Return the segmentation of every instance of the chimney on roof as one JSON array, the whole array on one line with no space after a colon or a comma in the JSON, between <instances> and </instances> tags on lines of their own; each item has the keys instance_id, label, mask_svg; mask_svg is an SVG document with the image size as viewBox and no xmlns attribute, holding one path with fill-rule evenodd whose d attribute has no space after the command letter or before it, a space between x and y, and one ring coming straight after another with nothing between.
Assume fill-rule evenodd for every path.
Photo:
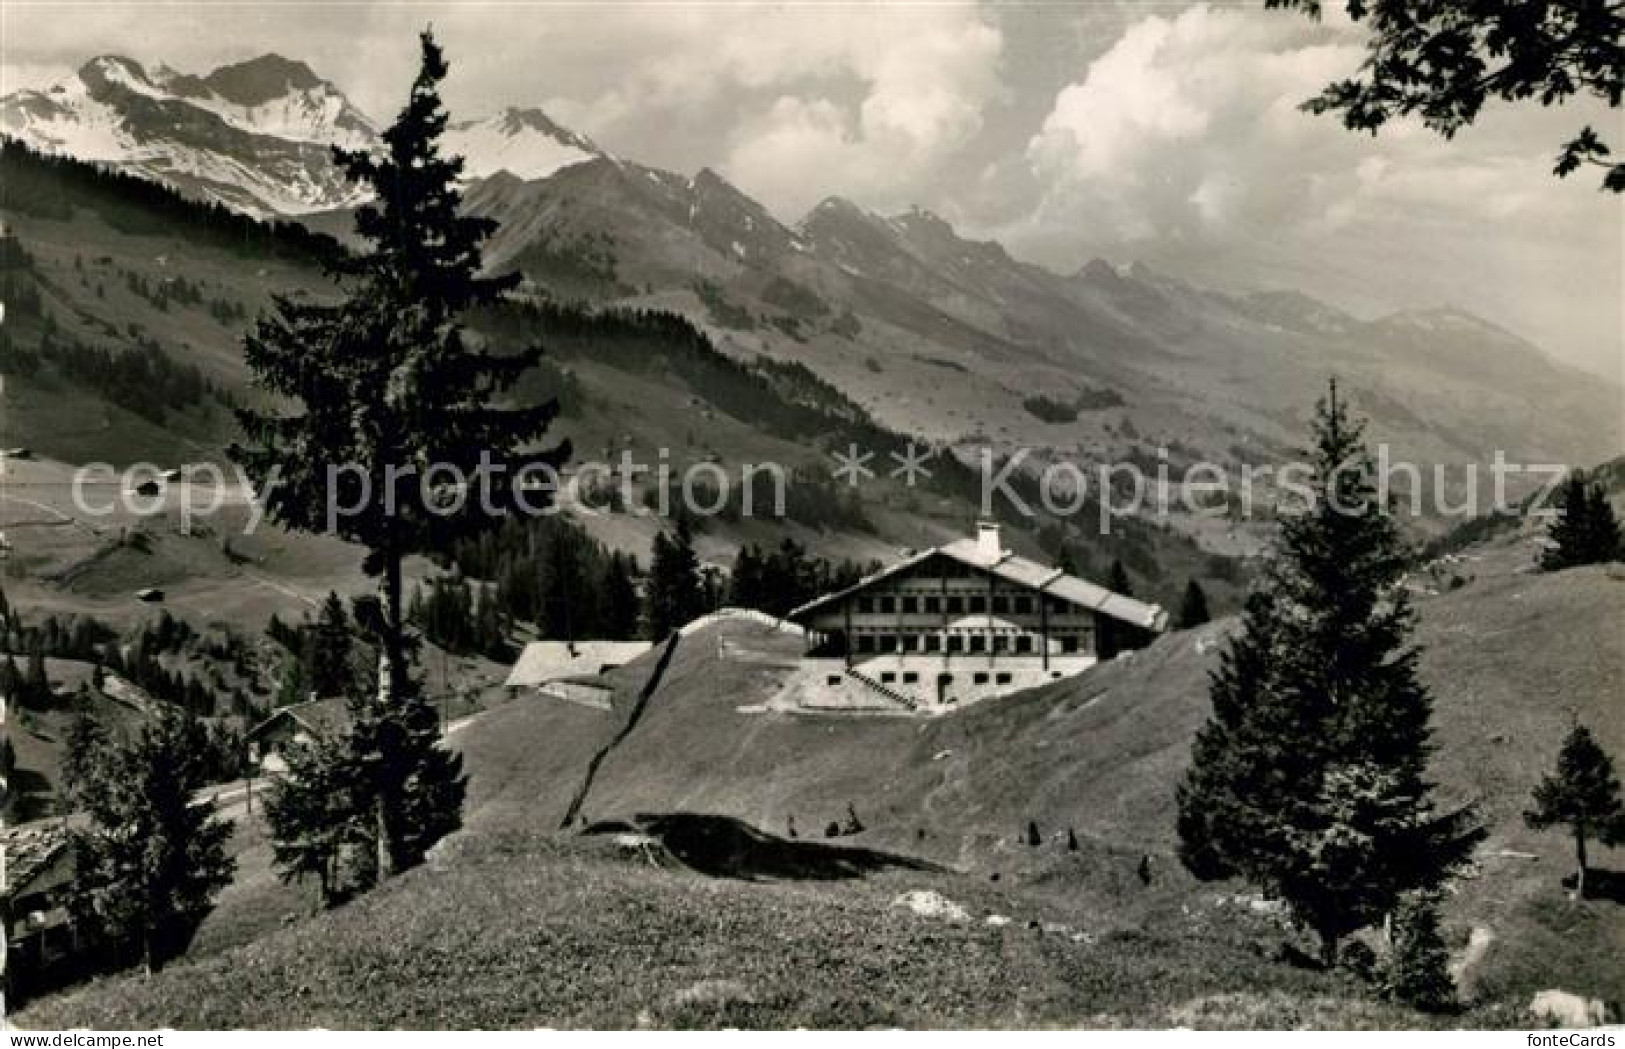
<instances>
[{"instance_id":1,"label":"chimney on roof","mask_svg":"<svg viewBox=\"0 0 1625 1049\"><path fill-rule=\"evenodd\" d=\"M982 520L977 523L977 552L980 557L990 562L1000 560L1004 555L999 524L993 521Z\"/></svg>"}]
</instances>

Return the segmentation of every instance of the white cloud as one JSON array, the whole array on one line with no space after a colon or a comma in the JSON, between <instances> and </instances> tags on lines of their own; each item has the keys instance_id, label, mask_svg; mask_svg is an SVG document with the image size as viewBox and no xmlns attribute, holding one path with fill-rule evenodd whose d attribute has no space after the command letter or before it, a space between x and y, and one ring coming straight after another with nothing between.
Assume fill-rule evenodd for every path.
<instances>
[{"instance_id":1,"label":"white cloud","mask_svg":"<svg viewBox=\"0 0 1625 1049\"><path fill-rule=\"evenodd\" d=\"M1296 104L1334 76L1353 70L1360 58L1359 47L1329 38L1330 30L1291 18L1200 6L1172 18L1148 17L1129 27L1116 44L1090 66L1083 80L1065 87L1027 149L1029 161L1046 188L1043 210L1050 217L1111 208L1113 225L1142 234L1225 235L1248 216L1314 204L1303 199L1308 183L1282 188L1282 176L1293 180L1301 152L1311 148L1346 155L1353 147L1335 126L1302 113Z\"/></svg>"},{"instance_id":2,"label":"white cloud","mask_svg":"<svg viewBox=\"0 0 1625 1049\"><path fill-rule=\"evenodd\" d=\"M818 83L805 93L781 93L766 107L739 122L720 168L782 214L797 215L832 190L857 195L873 206L892 206L915 200L938 168L982 131L985 107L1001 87L996 73L1002 42L999 32L981 22L972 9L963 7L885 8L851 20L813 44L799 38L794 49L819 74L837 73L853 83L852 102L845 104Z\"/></svg>"},{"instance_id":3,"label":"white cloud","mask_svg":"<svg viewBox=\"0 0 1625 1049\"><path fill-rule=\"evenodd\" d=\"M1411 122L1395 122L1375 137L1347 131L1335 117L1306 114L1299 106L1328 82L1356 71L1363 57L1366 30L1343 21L1319 24L1287 14L1200 5L1171 16L1145 16L1129 25L1056 99L1024 151L1035 200L1025 214L984 231L1057 265L1074 265L1090 254L1146 258L1208 283L1293 286L1357 308L1379 310L1451 300L1534 337L1562 355L1619 374L1622 201L1598 191L1589 172L1561 183L1549 173L1558 144L1588 120L1601 128L1619 122L1599 105L1489 107L1474 126L1448 141Z\"/></svg>"}]
</instances>

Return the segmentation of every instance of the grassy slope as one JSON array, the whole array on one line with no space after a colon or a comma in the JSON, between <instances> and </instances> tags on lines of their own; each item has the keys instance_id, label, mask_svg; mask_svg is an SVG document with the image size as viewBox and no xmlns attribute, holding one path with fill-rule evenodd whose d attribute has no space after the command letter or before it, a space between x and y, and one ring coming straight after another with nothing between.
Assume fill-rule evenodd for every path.
<instances>
[{"instance_id":1,"label":"grassy slope","mask_svg":"<svg viewBox=\"0 0 1625 1049\"><path fill-rule=\"evenodd\" d=\"M40 1004L19 1019L30 1026L265 1025L861 1024L1421 1025L1423 1017L1362 1003L1349 985L1266 959L1283 935L1268 919L1226 901L1240 886L1197 886L1172 861L1171 790L1206 705L1203 681L1221 623L1040 692L930 722L821 719L739 714L735 706L759 697L771 670L717 659L718 632L751 642L736 626L686 639L642 721L604 765L585 808L593 819L676 809L736 814L778 833L792 812L807 839L854 801L869 828L856 842L949 861L958 873L889 873L841 884L719 881L614 854L601 840L552 836L589 757L616 729L620 716L529 698L495 709L456 736L473 776L468 830L433 865L340 912L276 931L271 918L294 907L273 885L241 890L207 930L196 958L151 981L120 977ZM1512 571L1529 553L1522 544L1487 554L1467 587L1422 602L1423 671L1436 696L1443 794L1481 800L1493 830L1478 869L1451 900L1447 933L1459 949L1473 927L1492 933L1490 948L1464 979L1473 1024L1522 1025L1517 1007L1544 986L1615 998L1625 984L1625 912L1612 902L1568 902L1558 882L1570 862L1566 840L1523 830L1517 814L1575 710L1616 755L1625 751L1617 691L1625 645L1617 630L1625 592L1618 570L1584 569L1551 576ZM972 910L1015 916L1009 928L943 925L895 912L888 902L905 888L935 888ZM1029 818L1052 835L1073 824L1085 841L1079 853L1014 844ZM1091 934L1091 943L1025 928L1027 920L1050 920ZM647 664L618 672L626 696L641 684ZM1150 888L1133 876L1141 853L1154 856ZM235 989L245 966L258 974L252 996ZM1620 853L1601 853L1594 864L1624 868ZM270 933L235 952L256 923Z\"/></svg>"},{"instance_id":2,"label":"grassy slope","mask_svg":"<svg viewBox=\"0 0 1625 1049\"><path fill-rule=\"evenodd\" d=\"M148 979L120 978L41 1003L15 1018L23 1026L337 1027L730 1026L756 1027L1162 1025L1247 1019L1254 1011L1276 1024L1411 1025L1419 1019L1395 1009L1359 1003L1348 984L1266 961L1236 930L1264 934L1260 919L1214 907L1138 929L1093 924L1082 942L1053 925L1048 933L1027 923L1052 920L1051 911L957 876L887 873L842 883L759 883L709 879L683 870L658 869L599 840L549 841L518 835L468 837L448 867L420 870L344 909ZM974 920L948 924L891 906L897 893L936 888L968 907ZM1010 926L991 927L980 920L993 911L1014 918Z\"/></svg>"}]
</instances>

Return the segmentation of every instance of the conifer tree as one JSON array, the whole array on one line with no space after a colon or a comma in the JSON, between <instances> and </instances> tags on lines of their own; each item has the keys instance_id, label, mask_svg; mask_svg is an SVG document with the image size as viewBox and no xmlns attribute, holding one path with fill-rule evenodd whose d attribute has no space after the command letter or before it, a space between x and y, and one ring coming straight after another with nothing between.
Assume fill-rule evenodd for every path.
<instances>
[{"instance_id":1,"label":"conifer tree","mask_svg":"<svg viewBox=\"0 0 1625 1049\"><path fill-rule=\"evenodd\" d=\"M547 637L572 642L582 636L583 618L590 590L585 582L578 537L570 531L560 530L548 535L544 549L546 588L542 596L542 624Z\"/></svg>"},{"instance_id":2,"label":"conifer tree","mask_svg":"<svg viewBox=\"0 0 1625 1049\"><path fill-rule=\"evenodd\" d=\"M348 694L352 675L352 627L344 603L335 592L330 592L324 602L316 620L304 633L304 673L307 686L321 698Z\"/></svg>"},{"instance_id":3,"label":"conifer tree","mask_svg":"<svg viewBox=\"0 0 1625 1049\"><path fill-rule=\"evenodd\" d=\"M617 552L605 559L601 584L603 634L606 638L624 640L634 638L638 633L639 599L634 578L635 562Z\"/></svg>"},{"instance_id":4,"label":"conifer tree","mask_svg":"<svg viewBox=\"0 0 1625 1049\"><path fill-rule=\"evenodd\" d=\"M13 798L11 785L17 766L17 760L14 746L9 735L0 736L0 817L9 814Z\"/></svg>"},{"instance_id":5,"label":"conifer tree","mask_svg":"<svg viewBox=\"0 0 1625 1049\"><path fill-rule=\"evenodd\" d=\"M1621 528L1602 483L1588 479L1581 470L1570 471L1557 493L1554 516L1548 530L1548 545L1539 558L1542 569L1551 571L1612 561L1619 557L1621 549Z\"/></svg>"},{"instance_id":6,"label":"conifer tree","mask_svg":"<svg viewBox=\"0 0 1625 1049\"><path fill-rule=\"evenodd\" d=\"M1113 560L1108 573L1107 588L1124 596L1135 596L1132 584L1126 569L1120 560Z\"/></svg>"},{"instance_id":7,"label":"conifer tree","mask_svg":"<svg viewBox=\"0 0 1625 1049\"><path fill-rule=\"evenodd\" d=\"M1392 926L1392 947L1383 975L1383 990L1391 997L1423 1011L1440 1012L1453 1008L1457 1004L1455 982L1449 971L1449 951L1441 932L1437 897L1430 893L1418 892L1406 895L1395 910Z\"/></svg>"},{"instance_id":8,"label":"conifer tree","mask_svg":"<svg viewBox=\"0 0 1625 1049\"><path fill-rule=\"evenodd\" d=\"M1097 617L1097 651L1101 659L1111 658L1122 652L1142 647L1150 640L1150 634L1133 624L1108 616L1102 615ZM1134 597L1134 589L1129 576L1121 560L1113 560L1108 573L1106 588L1115 593L1130 597Z\"/></svg>"},{"instance_id":9,"label":"conifer tree","mask_svg":"<svg viewBox=\"0 0 1625 1049\"><path fill-rule=\"evenodd\" d=\"M9 704L22 704L23 676L12 655L7 654L4 660L0 662L0 695Z\"/></svg>"},{"instance_id":10,"label":"conifer tree","mask_svg":"<svg viewBox=\"0 0 1625 1049\"><path fill-rule=\"evenodd\" d=\"M567 448L531 451L557 413L554 402L501 407L499 400L539 358L539 348L502 354L466 338L460 319L468 310L497 301L520 277L482 277L482 244L495 229L493 221L464 214L458 183L463 160L442 154L438 141L448 122L437 88L448 67L431 33L421 34L421 65L406 106L385 133L379 153L334 150L339 169L372 199L356 210L355 229L361 248L334 265L341 296L333 303L278 296L245 340L247 360L264 392L297 403L297 415L238 410L248 442L232 450L257 485L266 483L268 515L290 529L337 534L366 548L363 569L380 581L375 630L380 655L377 693L362 740L377 750L364 756L382 789L376 794L379 876L388 877L421 852L422 826L411 826L429 797L445 802L461 794L445 784L411 797L401 792L422 786L420 735L426 707L409 668L412 651L403 609L402 562L411 553L449 550L455 539L490 527L492 515L516 508L514 483L479 484L497 468L508 482L529 463L562 463ZM456 815L427 815L427 826L455 825Z\"/></svg>"},{"instance_id":11,"label":"conifer tree","mask_svg":"<svg viewBox=\"0 0 1625 1049\"><path fill-rule=\"evenodd\" d=\"M1212 619L1205 592L1195 579L1190 579L1184 593L1176 622L1176 629L1190 629L1207 623Z\"/></svg>"},{"instance_id":12,"label":"conifer tree","mask_svg":"<svg viewBox=\"0 0 1625 1049\"><path fill-rule=\"evenodd\" d=\"M1534 808L1525 812L1525 822L1533 829L1541 830L1556 826L1569 826L1574 837L1576 856L1576 895L1585 897L1588 860L1587 847L1590 840L1598 840L1609 846L1625 841L1625 809L1621 800L1621 784L1614 771L1612 761L1585 726L1576 724L1566 738L1559 752L1556 769L1542 778L1533 793Z\"/></svg>"},{"instance_id":13,"label":"conifer tree","mask_svg":"<svg viewBox=\"0 0 1625 1049\"><path fill-rule=\"evenodd\" d=\"M1594 478L1590 486L1590 498L1591 548L1598 563L1606 563L1620 559L1625 552L1625 535L1603 484Z\"/></svg>"},{"instance_id":14,"label":"conifer tree","mask_svg":"<svg viewBox=\"0 0 1625 1049\"><path fill-rule=\"evenodd\" d=\"M70 905L80 923L115 953L126 944L138 950L149 973L184 952L220 889L229 883L236 864L224 851L231 826L217 817L210 806L193 804L193 795L206 781L193 736L180 717L168 713L147 726L130 745L112 747L102 755L107 772L90 780L81 799L90 825L72 833L75 873Z\"/></svg>"},{"instance_id":15,"label":"conifer tree","mask_svg":"<svg viewBox=\"0 0 1625 1049\"><path fill-rule=\"evenodd\" d=\"M741 548L736 557L730 577L729 602L736 607L756 609L763 607L765 595L765 564L754 545L747 544Z\"/></svg>"},{"instance_id":16,"label":"conifer tree","mask_svg":"<svg viewBox=\"0 0 1625 1049\"><path fill-rule=\"evenodd\" d=\"M104 772L103 758L110 746L110 738L104 726L90 711L81 709L70 723L63 750L60 771L61 794L70 807L75 807L95 789L94 780Z\"/></svg>"},{"instance_id":17,"label":"conifer tree","mask_svg":"<svg viewBox=\"0 0 1625 1049\"><path fill-rule=\"evenodd\" d=\"M29 654L22 682L21 693L23 705L41 708L48 706L51 698L51 690L48 678L43 650L36 644Z\"/></svg>"},{"instance_id":18,"label":"conifer tree","mask_svg":"<svg viewBox=\"0 0 1625 1049\"><path fill-rule=\"evenodd\" d=\"M1240 633L1232 639L1209 686L1213 712L1194 743L1191 767L1177 792L1182 859L1198 877L1241 875L1288 904L1295 918L1319 937L1322 961L1330 967L1345 935L1383 919L1407 892L1435 889L1463 864L1484 833L1471 809L1441 814L1434 810L1425 774L1430 744L1431 698L1416 676L1417 651L1408 644L1414 615L1399 584L1407 556L1386 506L1377 498L1375 467L1363 443L1363 425L1351 420L1333 385L1316 410L1310 505L1285 517L1272 559L1246 602Z\"/></svg>"},{"instance_id":19,"label":"conifer tree","mask_svg":"<svg viewBox=\"0 0 1625 1049\"><path fill-rule=\"evenodd\" d=\"M365 793L365 778L353 767L354 758L348 738L296 741L281 752L287 773L273 780L264 798L264 814L273 839L273 861L284 883L315 877L322 907L330 907L343 900L351 891L365 889L375 871L370 866L346 879L341 863L348 849L366 860L376 855L370 800Z\"/></svg>"},{"instance_id":20,"label":"conifer tree","mask_svg":"<svg viewBox=\"0 0 1625 1049\"><path fill-rule=\"evenodd\" d=\"M649 636L657 640L662 639L701 614L705 604L703 585L690 531L685 521L680 518L669 537L662 531L656 535L653 543L648 582L646 618Z\"/></svg>"}]
</instances>

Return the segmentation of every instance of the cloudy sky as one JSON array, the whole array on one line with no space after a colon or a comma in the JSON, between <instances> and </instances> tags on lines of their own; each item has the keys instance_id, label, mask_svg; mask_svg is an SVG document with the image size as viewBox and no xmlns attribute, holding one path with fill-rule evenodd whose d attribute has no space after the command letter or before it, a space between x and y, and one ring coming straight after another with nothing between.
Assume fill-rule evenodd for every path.
<instances>
[{"instance_id":1,"label":"cloudy sky","mask_svg":"<svg viewBox=\"0 0 1625 1049\"><path fill-rule=\"evenodd\" d=\"M880 211L925 205L975 236L1001 239L1016 254L1067 271L1095 256L1148 263L1210 286L1301 288L1361 314L1445 304L1463 306L1534 339L1564 360L1618 378L1625 355L1625 201L1600 192L1587 172L1559 182L1548 173L1559 144L1587 122L1625 146L1621 114L1591 103L1554 110L1495 107L1450 143L1418 127L1393 127L1374 139L1297 109L1322 83L1358 68L1364 31L1333 17L1325 25L1249 2L1197 4L1140 0L1008 3L424 3L77 3L0 1L0 88L49 83L96 53L117 53L195 73L270 50L306 61L377 118L393 115L411 75L417 27L432 21L454 64L446 95L455 113L473 116L506 104L538 105L616 153L684 172L712 166L792 223L824 195L841 194Z\"/></svg>"}]
</instances>

